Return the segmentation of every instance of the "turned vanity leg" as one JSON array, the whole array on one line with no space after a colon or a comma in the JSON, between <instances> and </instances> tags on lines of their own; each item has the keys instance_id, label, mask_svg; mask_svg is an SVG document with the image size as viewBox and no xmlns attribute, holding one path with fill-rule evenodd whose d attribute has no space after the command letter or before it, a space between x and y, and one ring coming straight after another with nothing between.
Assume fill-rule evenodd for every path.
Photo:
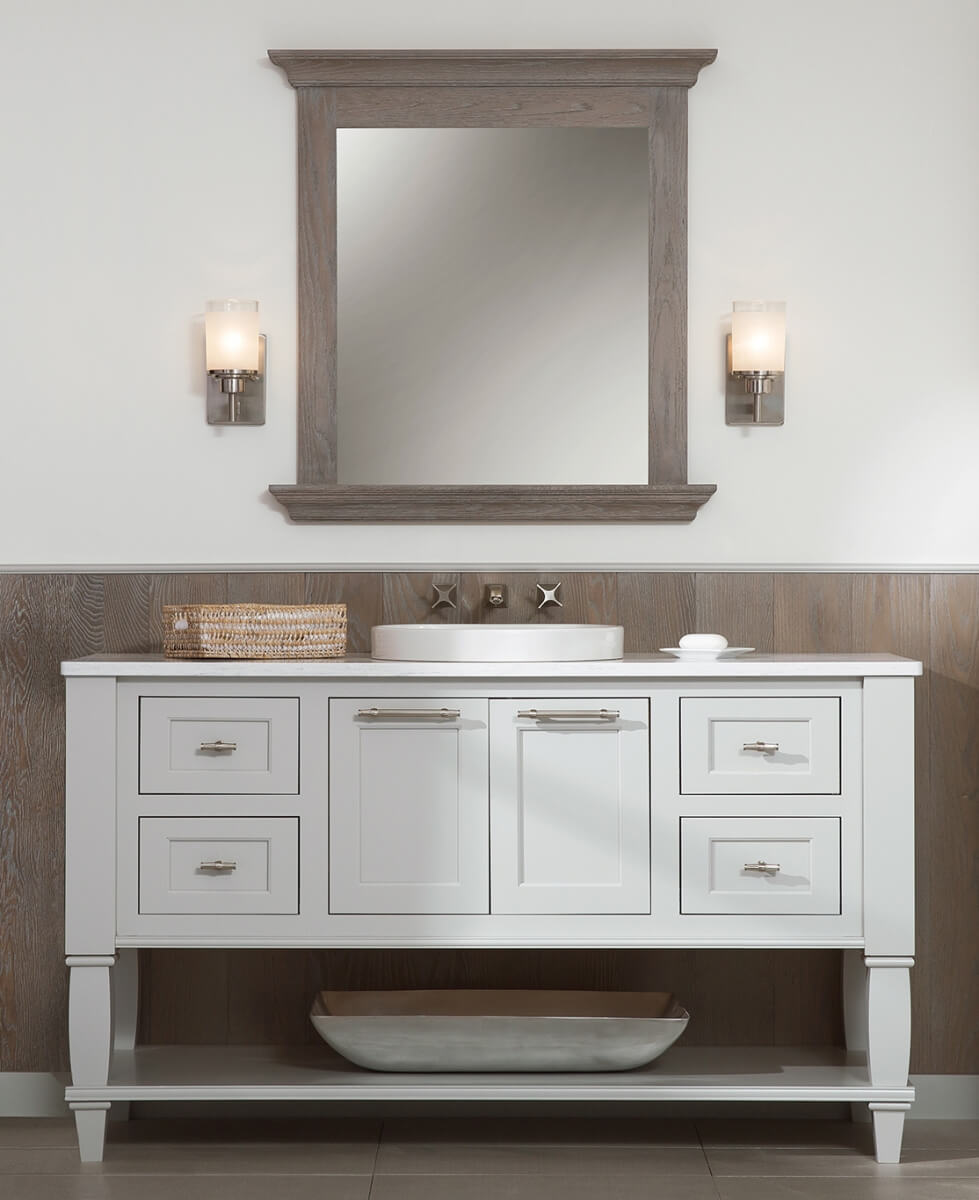
<instances>
[{"instance_id":1,"label":"turned vanity leg","mask_svg":"<svg viewBox=\"0 0 979 1200\"><path fill-rule=\"evenodd\" d=\"M843 950L842 994L845 1043L846 1049L851 1052L866 1053L868 1046L868 974L862 949ZM871 1118L867 1103L850 1104L851 1120L860 1123L869 1123Z\"/></svg>"},{"instance_id":2,"label":"turned vanity leg","mask_svg":"<svg viewBox=\"0 0 979 1200\"><path fill-rule=\"evenodd\" d=\"M112 995L113 1052L131 1052L135 1047L139 1008L139 952L135 949L118 950L116 964L111 971ZM128 1120L130 1108L129 1101L114 1101L111 1108L110 1120Z\"/></svg>"},{"instance_id":3,"label":"turned vanity leg","mask_svg":"<svg viewBox=\"0 0 979 1200\"><path fill-rule=\"evenodd\" d=\"M908 1083L911 1025L910 986L910 969L914 960L909 957L867 957L867 1047L869 1076L872 1086L906 1087ZM873 1121L877 1162L899 1163L905 1116L911 1105L907 1103L871 1102L869 1106Z\"/></svg>"},{"instance_id":4,"label":"turned vanity leg","mask_svg":"<svg viewBox=\"0 0 979 1200\"><path fill-rule=\"evenodd\" d=\"M115 962L115 956L69 956L66 961L70 971L69 1000L69 1042L73 1088L104 1088L107 1083L112 1047L112 988L110 974ZM108 1101L72 1101L68 1103L75 1116L81 1161L96 1162L103 1158L106 1117L110 1106Z\"/></svg>"}]
</instances>

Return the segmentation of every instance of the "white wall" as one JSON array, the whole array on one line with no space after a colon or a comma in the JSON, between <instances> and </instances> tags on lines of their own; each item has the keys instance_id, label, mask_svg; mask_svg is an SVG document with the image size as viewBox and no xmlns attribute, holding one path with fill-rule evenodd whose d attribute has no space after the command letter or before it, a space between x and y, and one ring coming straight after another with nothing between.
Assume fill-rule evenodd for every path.
<instances>
[{"instance_id":1,"label":"white wall","mask_svg":"<svg viewBox=\"0 0 979 1200\"><path fill-rule=\"evenodd\" d=\"M970 0L603 0L498 0L492 5L443 0L168 0L163 4L133 0L8 0L3 6L0 276L4 400L0 437L0 564L339 563L575 563L979 564L979 224L979 5ZM265 56L266 47L718 47L719 56L690 94L690 481L718 483L718 491L691 527L307 527L290 525L265 485L295 480L295 273L294 94ZM226 431L204 425L199 317L206 297L237 294L260 297L270 344L270 412L265 428ZM732 298L785 298L790 322L787 422L783 429L741 430L724 426L720 336Z\"/></svg>"}]
</instances>

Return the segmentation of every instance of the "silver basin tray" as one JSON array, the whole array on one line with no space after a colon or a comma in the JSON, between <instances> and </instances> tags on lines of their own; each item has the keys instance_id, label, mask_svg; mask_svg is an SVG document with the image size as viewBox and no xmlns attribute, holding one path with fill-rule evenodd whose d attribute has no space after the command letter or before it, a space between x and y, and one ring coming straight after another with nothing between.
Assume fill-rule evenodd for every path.
<instances>
[{"instance_id":1,"label":"silver basin tray","mask_svg":"<svg viewBox=\"0 0 979 1200\"><path fill-rule=\"evenodd\" d=\"M373 1070L427 1072L480 1071L605 1071L634 1069L659 1056L682 1035L690 1017L670 993L524 990L443 990L395 991L323 991L316 997L310 1015L313 1026L328 1044L353 1063Z\"/></svg>"}]
</instances>

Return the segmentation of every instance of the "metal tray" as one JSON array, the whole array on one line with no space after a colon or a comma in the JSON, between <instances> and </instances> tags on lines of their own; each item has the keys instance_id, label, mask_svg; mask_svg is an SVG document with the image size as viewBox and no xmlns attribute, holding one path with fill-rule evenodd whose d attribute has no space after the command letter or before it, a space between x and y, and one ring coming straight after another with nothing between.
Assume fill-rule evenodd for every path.
<instances>
[{"instance_id":1,"label":"metal tray","mask_svg":"<svg viewBox=\"0 0 979 1200\"><path fill-rule=\"evenodd\" d=\"M430 1072L477 1071L601 1071L633 1069L656 1058L681 1036L690 1017L670 993L522 990L443 990L407 991L323 991L316 997L310 1016L315 1029L326 1042L350 1061L372 1070Z\"/></svg>"}]
</instances>

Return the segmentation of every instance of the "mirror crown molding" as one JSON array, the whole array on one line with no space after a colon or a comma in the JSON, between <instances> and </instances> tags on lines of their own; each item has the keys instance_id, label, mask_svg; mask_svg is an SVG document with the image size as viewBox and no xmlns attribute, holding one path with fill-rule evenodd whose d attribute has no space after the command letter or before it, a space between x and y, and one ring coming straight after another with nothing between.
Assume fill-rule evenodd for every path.
<instances>
[{"instance_id":1,"label":"mirror crown molding","mask_svg":"<svg viewBox=\"0 0 979 1200\"><path fill-rule=\"evenodd\" d=\"M694 86L700 70L715 60L717 49L601 50L447 50L351 51L278 49L267 51L270 60L284 70L292 87L407 86L623 86Z\"/></svg>"},{"instance_id":2,"label":"mirror crown molding","mask_svg":"<svg viewBox=\"0 0 979 1200\"><path fill-rule=\"evenodd\" d=\"M297 95L298 222L297 227L298 273L297 484L270 485L269 491L296 522L378 523L432 521L474 524L501 523L690 522L716 489L715 485L687 483L687 95L703 67L716 60L717 50L304 50L268 50L270 60L284 70ZM649 206L648 483L633 485L408 486L339 484L337 425L337 130L341 128L630 126L648 128Z\"/></svg>"}]
</instances>

